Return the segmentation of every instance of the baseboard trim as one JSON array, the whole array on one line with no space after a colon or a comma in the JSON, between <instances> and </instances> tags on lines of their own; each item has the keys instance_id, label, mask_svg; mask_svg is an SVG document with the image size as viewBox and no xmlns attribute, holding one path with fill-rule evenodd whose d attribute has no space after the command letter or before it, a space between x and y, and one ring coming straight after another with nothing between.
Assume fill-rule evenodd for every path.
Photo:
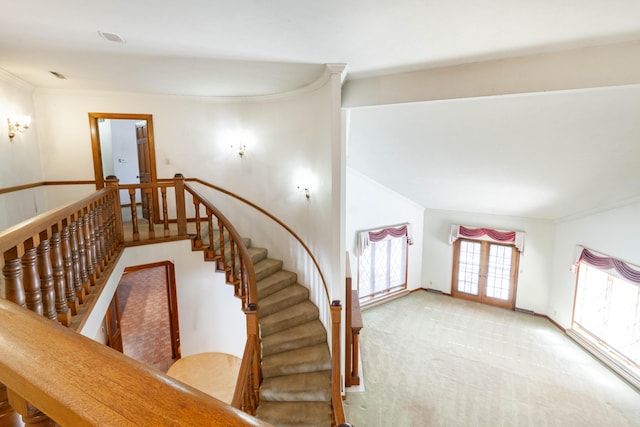
<instances>
[{"instance_id":1,"label":"baseboard trim","mask_svg":"<svg viewBox=\"0 0 640 427\"><path fill-rule=\"evenodd\" d=\"M429 288L420 287L413 290L410 292L424 291L440 295L451 296L451 294L440 290L439 289Z\"/></svg>"},{"instance_id":2,"label":"baseboard trim","mask_svg":"<svg viewBox=\"0 0 640 427\"><path fill-rule=\"evenodd\" d=\"M607 352L595 345L587 339L586 339L572 329L568 329L566 333L572 340L582 347L602 363L635 388L640 391L640 378L617 360L610 356Z\"/></svg>"},{"instance_id":3,"label":"baseboard trim","mask_svg":"<svg viewBox=\"0 0 640 427\"><path fill-rule=\"evenodd\" d=\"M360 306L361 310L365 310L379 305L393 300L410 294L412 292L405 289L386 296L378 298L368 303L362 304L362 302Z\"/></svg>"},{"instance_id":4,"label":"baseboard trim","mask_svg":"<svg viewBox=\"0 0 640 427\"><path fill-rule=\"evenodd\" d=\"M563 327L554 320L547 315L545 314L535 313L534 311L534 315L536 316L545 318L555 326L562 331L562 332L567 333L567 329Z\"/></svg>"}]
</instances>

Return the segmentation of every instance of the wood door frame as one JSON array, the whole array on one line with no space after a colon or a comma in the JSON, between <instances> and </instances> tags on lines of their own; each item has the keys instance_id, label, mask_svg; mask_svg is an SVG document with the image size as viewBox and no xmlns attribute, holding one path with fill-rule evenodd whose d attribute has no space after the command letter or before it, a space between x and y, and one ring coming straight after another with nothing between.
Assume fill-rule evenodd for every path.
<instances>
[{"instance_id":1,"label":"wood door frame","mask_svg":"<svg viewBox=\"0 0 640 427\"><path fill-rule=\"evenodd\" d=\"M103 113L88 112L90 128L96 189L99 190L103 188L105 184L100 140L98 122L99 119L143 120L147 121L148 150L150 165L150 183L157 183L157 175L153 123L152 114ZM159 221L159 213L158 196L156 190L153 193L154 218Z\"/></svg>"},{"instance_id":2,"label":"wood door frame","mask_svg":"<svg viewBox=\"0 0 640 427\"><path fill-rule=\"evenodd\" d=\"M122 334L120 323L121 318L119 310L117 287L112 299L105 315L105 325L107 340L106 345L122 353L124 353L123 347Z\"/></svg>"},{"instance_id":3,"label":"wood door frame","mask_svg":"<svg viewBox=\"0 0 640 427\"><path fill-rule=\"evenodd\" d=\"M459 238L454 242L453 249L452 278L451 285L451 295L455 297L511 310L515 310L520 253L514 245L491 241ZM484 241L489 245L498 245L512 248L511 269L510 279L512 284L511 294L509 300L502 300L495 298L488 297L483 294L485 290L481 285L483 273L486 281L486 267L488 263L489 250L485 251L481 249L481 256L480 265L478 295L469 294L457 290L458 274L458 269L461 241L465 241L482 244Z\"/></svg>"},{"instance_id":4,"label":"wood door frame","mask_svg":"<svg viewBox=\"0 0 640 427\"><path fill-rule=\"evenodd\" d=\"M154 263L127 267L125 268L124 273L128 273L142 270L150 268L163 267L165 268L165 278L167 289L168 312L170 325L172 356L175 360L181 358L181 348L179 328L178 308L175 272L175 265L170 261L162 261Z\"/></svg>"}]
</instances>

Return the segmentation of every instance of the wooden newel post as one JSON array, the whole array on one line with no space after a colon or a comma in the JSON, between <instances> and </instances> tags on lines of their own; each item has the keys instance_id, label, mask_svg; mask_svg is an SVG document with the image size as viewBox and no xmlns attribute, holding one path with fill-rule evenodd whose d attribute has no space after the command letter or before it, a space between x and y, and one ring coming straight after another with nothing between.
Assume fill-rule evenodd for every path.
<instances>
[{"instance_id":1,"label":"wooden newel post","mask_svg":"<svg viewBox=\"0 0 640 427\"><path fill-rule=\"evenodd\" d=\"M247 337L253 337L256 341L254 348L254 353L252 358L253 362L250 367L251 371L251 385L252 387L250 399L251 404L250 413L254 414L259 404L259 396L260 394L259 389L262 378L261 377L260 362L261 364L260 353L260 346L258 340L259 321L258 320L257 304L253 303L249 303L245 311L247 326Z\"/></svg>"},{"instance_id":2,"label":"wooden newel post","mask_svg":"<svg viewBox=\"0 0 640 427\"><path fill-rule=\"evenodd\" d=\"M120 198L119 191L115 191L114 201L115 219L116 245L123 241L124 236L122 219ZM117 177L113 175L109 175L106 179L106 187L114 187L118 190L119 182Z\"/></svg>"},{"instance_id":3,"label":"wooden newel post","mask_svg":"<svg viewBox=\"0 0 640 427\"><path fill-rule=\"evenodd\" d=\"M174 182L176 205L176 211L178 230L178 236L185 236L187 233L187 228L186 207L184 189L184 176L181 174L176 174L174 177Z\"/></svg>"},{"instance_id":4,"label":"wooden newel post","mask_svg":"<svg viewBox=\"0 0 640 427\"><path fill-rule=\"evenodd\" d=\"M339 425L345 421L344 409L342 404L341 387L341 375L340 362L341 358L340 341L340 334L341 312L342 308L339 300L334 300L331 304L332 338L331 346L332 352L332 403L334 414L334 424Z\"/></svg>"}]
</instances>

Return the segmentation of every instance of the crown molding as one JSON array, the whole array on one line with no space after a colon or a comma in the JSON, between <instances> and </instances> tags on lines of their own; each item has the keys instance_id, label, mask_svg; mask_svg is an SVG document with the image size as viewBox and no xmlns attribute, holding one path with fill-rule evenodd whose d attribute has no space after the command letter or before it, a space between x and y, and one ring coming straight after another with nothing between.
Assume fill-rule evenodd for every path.
<instances>
[{"instance_id":1,"label":"crown molding","mask_svg":"<svg viewBox=\"0 0 640 427\"><path fill-rule=\"evenodd\" d=\"M6 83L10 84L16 88L21 89L27 90L31 92L35 90L34 86L1 68L0 69L0 81L6 82Z\"/></svg>"},{"instance_id":2,"label":"crown molding","mask_svg":"<svg viewBox=\"0 0 640 427\"><path fill-rule=\"evenodd\" d=\"M303 87L290 91L279 93L263 95L232 97L234 96L222 97L197 97L206 102L217 103L248 102L268 102L292 98L307 93L314 92L327 84L332 76L336 74L340 75L341 82L343 83L346 77L346 64L334 63L325 64L323 72L316 80Z\"/></svg>"}]
</instances>

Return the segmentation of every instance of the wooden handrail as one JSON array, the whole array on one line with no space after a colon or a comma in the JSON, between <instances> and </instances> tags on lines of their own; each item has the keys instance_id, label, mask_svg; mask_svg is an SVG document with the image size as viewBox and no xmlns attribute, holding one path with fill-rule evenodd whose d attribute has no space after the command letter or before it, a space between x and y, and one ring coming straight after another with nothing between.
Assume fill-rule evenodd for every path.
<instances>
[{"instance_id":1,"label":"wooden handrail","mask_svg":"<svg viewBox=\"0 0 640 427\"><path fill-rule=\"evenodd\" d=\"M4 230L0 231L0 255L21 244L28 238L39 235L43 231L51 228L64 218L75 216L80 212L86 211L86 208L115 190L109 189L104 189L82 199L43 213Z\"/></svg>"},{"instance_id":2,"label":"wooden handrail","mask_svg":"<svg viewBox=\"0 0 640 427\"><path fill-rule=\"evenodd\" d=\"M261 380L261 367L259 333L259 324L257 311L258 303L257 285L253 263L243 239L228 219L200 193L189 185L185 185L185 190L193 196L196 218L196 235L194 239L194 246L202 247L199 212L201 204L206 208L209 238L209 247L205 249L208 257L218 260L219 270L225 271L227 283L233 284L235 289L235 295L241 298L247 322L247 343L245 347L245 352L238 376L238 381L232 404L237 408L254 415L259 403L259 388ZM220 242L217 253L215 248L213 220L214 216L217 220ZM230 247L230 253L228 258L225 253L225 233L229 235Z\"/></svg>"},{"instance_id":3,"label":"wooden handrail","mask_svg":"<svg viewBox=\"0 0 640 427\"><path fill-rule=\"evenodd\" d=\"M199 192L189 185L185 185L185 190L194 196L194 198L215 216L223 227L220 231L222 233L225 229L229 234L229 239L234 242L239 251L239 257L242 263L242 267L246 270L246 274L240 274L240 279L244 281L243 285L245 286L246 298L242 308L246 310L251 305L257 305L257 287L254 268L251 258L241 236L228 219ZM222 259L223 262L227 260Z\"/></svg>"},{"instance_id":4,"label":"wooden handrail","mask_svg":"<svg viewBox=\"0 0 640 427\"><path fill-rule=\"evenodd\" d=\"M305 242L289 227L276 217L264 209L242 197L222 188L196 178L193 178L184 180L190 182L195 182L225 194L251 207L269 218L285 230L298 241L312 261L321 279L324 289L327 303L330 307L331 319L331 331L332 341L330 344L332 352L332 406L335 425L343 423L345 419L341 393L340 368L340 335L341 307L339 301L331 301L326 280L317 260ZM198 193L192 187L187 185L188 192ZM198 195L201 200L204 196ZM239 247L245 247L242 243ZM257 302L257 293L255 302Z\"/></svg>"},{"instance_id":5,"label":"wooden handrail","mask_svg":"<svg viewBox=\"0 0 640 427\"><path fill-rule=\"evenodd\" d=\"M199 179L197 178L189 178L185 181L192 182L196 182L229 196L251 207L271 219L288 232L291 236L295 238L304 249L312 261L320 277L324 287L327 303L330 305L331 301L326 280L317 260L307 245L293 230L272 214L259 206L240 196L239 196L232 192L223 188Z\"/></svg>"},{"instance_id":6,"label":"wooden handrail","mask_svg":"<svg viewBox=\"0 0 640 427\"><path fill-rule=\"evenodd\" d=\"M361 310L359 302L358 291L352 288L352 279L349 253L347 251L346 256L346 277L345 286L346 290L345 295L346 306L345 321L345 386L349 387L355 385L360 385L360 380L358 367L359 351L359 346L358 341L359 333L363 326Z\"/></svg>"},{"instance_id":7,"label":"wooden handrail","mask_svg":"<svg viewBox=\"0 0 640 427\"><path fill-rule=\"evenodd\" d=\"M243 395L234 396L234 402L238 403L236 398L242 396L241 408L250 413L254 413L259 401L259 386L261 381L257 309L257 289L253 264L241 237L225 216L195 189L185 184L185 178L177 174L173 181L163 179L159 183L119 185L116 177L107 180L107 187L81 200L53 210L0 232L0 264L5 265L5 261L9 261L17 273L7 270L4 275L19 285L20 280L10 274L20 275L20 261L26 250L31 251L42 239L57 238L56 234L77 224L79 248L73 250L80 253L78 266L74 263L70 271L64 266L64 279L60 259L60 248L55 245L55 259L53 277L57 289L70 282L79 269L82 273L82 296L97 283L101 273L109 273L109 261L114 262L114 254L119 256L123 244L122 221L120 216L119 189L133 190L139 188L148 193L175 185L178 234L186 237L186 221L184 196L185 190L193 195L197 213L201 204L206 208L210 233L213 227L212 216L217 219L221 239L224 240L225 230L231 242L231 257L225 257L224 241L220 246L217 262L226 273L228 282L236 285L236 295L242 299L243 308L247 316L247 329L248 333L247 350L251 355L246 368L239 377L246 376L247 380L242 388ZM327 300L329 296L326 282L318 263L305 243L288 227L275 217L256 205L217 187L198 180L188 180L198 182L233 196L266 215L290 233L301 245L312 260L323 283ZM333 393L334 421L345 421L340 392L340 374L339 355L333 362ZM42 406L29 395L24 396L8 382L9 390L15 404L20 407L22 399L36 405L47 414L48 407ZM334 317L332 308L332 340L331 347L335 356L340 354L339 325L340 317ZM197 235L195 241L200 237L200 223L196 214ZM18 301L25 296L17 295ZM154 229L150 226L150 237ZM103 218L103 212L110 216ZM165 227L167 221L165 208Z\"/></svg>"},{"instance_id":8,"label":"wooden handrail","mask_svg":"<svg viewBox=\"0 0 640 427\"><path fill-rule=\"evenodd\" d=\"M263 426L268 425L203 393L123 355L118 352L56 324L11 302L0 299L0 334L3 344L0 348L0 380L9 390L9 399L12 405L19 406L24 399L34 405L56 422L64 426L115 426L166 425L187 426L194 425Z\"/></svg>"},{"instance_id":9,"label":"wooden handrail","mask_svg":"<svg viewBox=\"0 0 640 427\"><path fill-rule=\"evenodd\" d=\"M332 329L332 393L333 425L342 425L345 421L345 417L340 386L340 375L341 375L339 362L340 358L340 335L341 309L340 301L332 301L331 307Z\"/></svg>"},{"instance_id":10,"label":"wooden handrail","mask_svg":"<svg viewBox=\"0 0 640 427\"><path fill-rule=\"evenodd\" d=\"M15 192L38 187L43 186L54 186L77 185L95 185L95 180L74 180L72 181L43 181L26 184L15 186L10 187L0 188L0 195Z\"/></svg>"}]
</instances>

